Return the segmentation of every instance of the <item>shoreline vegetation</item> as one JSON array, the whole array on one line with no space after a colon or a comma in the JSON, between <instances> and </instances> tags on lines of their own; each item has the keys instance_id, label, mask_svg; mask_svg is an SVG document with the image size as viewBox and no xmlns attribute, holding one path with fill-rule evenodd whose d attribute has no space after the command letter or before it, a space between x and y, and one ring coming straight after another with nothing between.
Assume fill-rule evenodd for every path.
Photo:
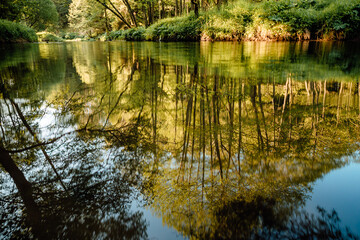
<instances>
[{"instance_id":1,"label":"shoreline vegetation","mask_svg":"<svg viewBox=\"0 0 360 240\"><path fill-rule=\"evenodd\" d=\"M294 0L262 1L238 0L220 5L216 5L205 10L190 11L180 16L163 18L145 28L138 22L134 28L126 26L121 29L109 31L109 22L105 19L106 27L100 27L96 30L84 31L90 27L86 24L82 28L75 28L76 24L71 24L75 15L71 11L69 16L70 26L68 30L78 30L73 32L60 30L37 33L37 38L33 30L23 25L5 20L0 20L0 42L33 42L37 41L50 42L57 42L69 40L99 40L106 41L117 40L140 41L268 41L334 40L360 40L360 0L346 0L342 1L328 0Z\"/></svg>"},{"instance_id":2,"label":"shoreline vegetation","mask_svg":"<svg viewBox=\"0 0 360 240\"><path fill-rule=\"evenodd\" d=\"M9 42L15 42L19 43L24 42L34 42L38 41L38 38L36 34L35 30L22 24L13 22L6 20L0 19L0 43Z\"/></svg>"}]
</instances>

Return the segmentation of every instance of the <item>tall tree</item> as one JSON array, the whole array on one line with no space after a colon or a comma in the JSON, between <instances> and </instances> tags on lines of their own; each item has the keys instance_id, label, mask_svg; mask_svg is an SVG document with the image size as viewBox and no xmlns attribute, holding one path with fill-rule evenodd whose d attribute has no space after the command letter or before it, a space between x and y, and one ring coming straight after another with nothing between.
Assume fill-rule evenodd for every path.
<instances>
[{"instance_id":1,"label":"tall tree","mask_svg":"<svg viewBox=\"0 0 360 240\"><path fill-rule=\"evenodd\" d=\"M68 20L69 8L72 1L70 0L52 0L54 3L56 7L59 17L58 27L61 29L67 28L69 24Z\"/></svg>"},{"instance_id":2,"label":"tall tree","mask_svg":"<svg viewBox=\"0 0 360 240\"><path fill-rule=\"evenodd\" d=\"M26 2L26 4L22 10L23 16L21 19L22 20L29 26L36 29L37 30L43 30L47 28L48 27L55 25L58 21L59 16L54 3L50 0L31 0Z\"/></svg>"},{"instance_id":3,"label":"tall tree","mask_svg":"<svg viewBox=\"0 0 360 240\"><path fill-rule=\"evenodd\" d=\"M97 4L94 0L73 0L70 5L69 12L69 25L74 31L78 31L89 35L100 33L106 31L106 19L104 18L105 10L102 6Z\"/></svg>"}]
</instances>

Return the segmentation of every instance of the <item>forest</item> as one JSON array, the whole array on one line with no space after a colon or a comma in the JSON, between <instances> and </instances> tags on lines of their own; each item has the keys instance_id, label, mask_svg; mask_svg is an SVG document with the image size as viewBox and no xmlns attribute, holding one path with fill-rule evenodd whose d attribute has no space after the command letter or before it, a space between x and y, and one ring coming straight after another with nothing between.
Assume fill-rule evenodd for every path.
<instances>
[{"instance_id":1,"label":"forest","mask_svg":"<svg viewBox=\"0 0 360 240\"><path fill-rule=\"evenodd\" d=\"M0 4L0 42L57 42L73 40L88 40L173 41L240 41L275 40L279 41L300 40L358 40L360 35L360 0L345 0L341 1L331 0L137 0L2 0Z\"/></svg>"}]
</instances>

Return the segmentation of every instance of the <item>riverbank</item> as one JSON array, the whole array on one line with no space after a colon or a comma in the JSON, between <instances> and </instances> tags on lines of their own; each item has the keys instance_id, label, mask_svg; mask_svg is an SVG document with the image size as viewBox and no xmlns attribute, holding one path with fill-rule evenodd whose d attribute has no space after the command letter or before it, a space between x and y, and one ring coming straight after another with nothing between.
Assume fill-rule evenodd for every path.
<instances>
[{"instance_id":1,"label":"riverbank","mask_svg":"<svg viewBox=\"0 0 360 240\"><path fill-rule=\"evenodd\" d=\"M9 21L0 19L0 43L7 42L34 42L38 41L38 39L35 31L32 29L22 24Z\"/></svg>"},{"instance_id":2,"label":"riverbank","mask_svg":"<svg viewBox=\"0 0 360 240\"><path fill-rule=\"evenodd\" d=\"M38 40L47 42L69 40L96 40L107 41L116 40L139 41L290 41L313 40L360 40L360 0L346 0L342 1L328 0L285 0L256 2L247 0L238 0L219 7L214 7L200 12L199 17L192 13L179 17L174 17L162 19L146 28L142 27L113 31L95 36L81 36L77 33L62 32L56 35L48 33L38 33ZM0 25L0 42L29 41L34 41L34 37L22 37L32 31L27 29L19 33L7 30L11 24L17 24L1 20Z\"/></svg>"},{"instance_id":3,"label":"riverbank","mask_svg":"<svg viewBox=\"0 0 360 240\"><path fill-rule=\"evenodd\" d=\"M147 28L142 27L133 29L114 31L109 34L104 34L103 39L110 40L126 40L137 41L141 40L164 41L196 41L200 40L217 41L243 41L272 40L279 41L283 40L287 41L292 40L343 40L358 39L360 35L360 1L356 0L334 1L292 1L286 0L259 2L251 2L244 0L240 0L227 5L219 9L217 8L202 12L198 18L193 15L165 19L161 20Z\"/></svg>"}]
</instances>

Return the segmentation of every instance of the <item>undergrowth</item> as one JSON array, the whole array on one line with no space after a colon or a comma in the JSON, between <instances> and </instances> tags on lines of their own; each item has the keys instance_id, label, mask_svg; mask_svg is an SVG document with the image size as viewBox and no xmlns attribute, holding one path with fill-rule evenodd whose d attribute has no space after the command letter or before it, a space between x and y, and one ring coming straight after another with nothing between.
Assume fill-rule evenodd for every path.
<instances>
[{"instance_id":1,"label":"undergrowth","mask_svg":"<svg viewBox=\"0 0 360 240\"><path fill-rule=\"evenodd\" d=\"M22 24L0 19L0 42L36 42L38 39L36 34L34 30Z\"/></svg>"},{"instance_id":2,"label":"undergrowth","mask_svg":"<svg viewBox=\"0 0 360 240\"><path fill-rule=\"evenodd\" d=\"M185 16L163 19L157 22L146 29L142 27L132 29L116 31L112 32L107 36L106 40L114 40L119 39L126 40L179 41L216 40L231 40L235 41L244 40L335 40L354 39L360 37L360 0L345 0L341 1L333 0L276 0L264 1L238 0L218 8L212 8L207 11L201 12L199 17L197 18L192 14Z\"/></svg>"}]
</instances>

